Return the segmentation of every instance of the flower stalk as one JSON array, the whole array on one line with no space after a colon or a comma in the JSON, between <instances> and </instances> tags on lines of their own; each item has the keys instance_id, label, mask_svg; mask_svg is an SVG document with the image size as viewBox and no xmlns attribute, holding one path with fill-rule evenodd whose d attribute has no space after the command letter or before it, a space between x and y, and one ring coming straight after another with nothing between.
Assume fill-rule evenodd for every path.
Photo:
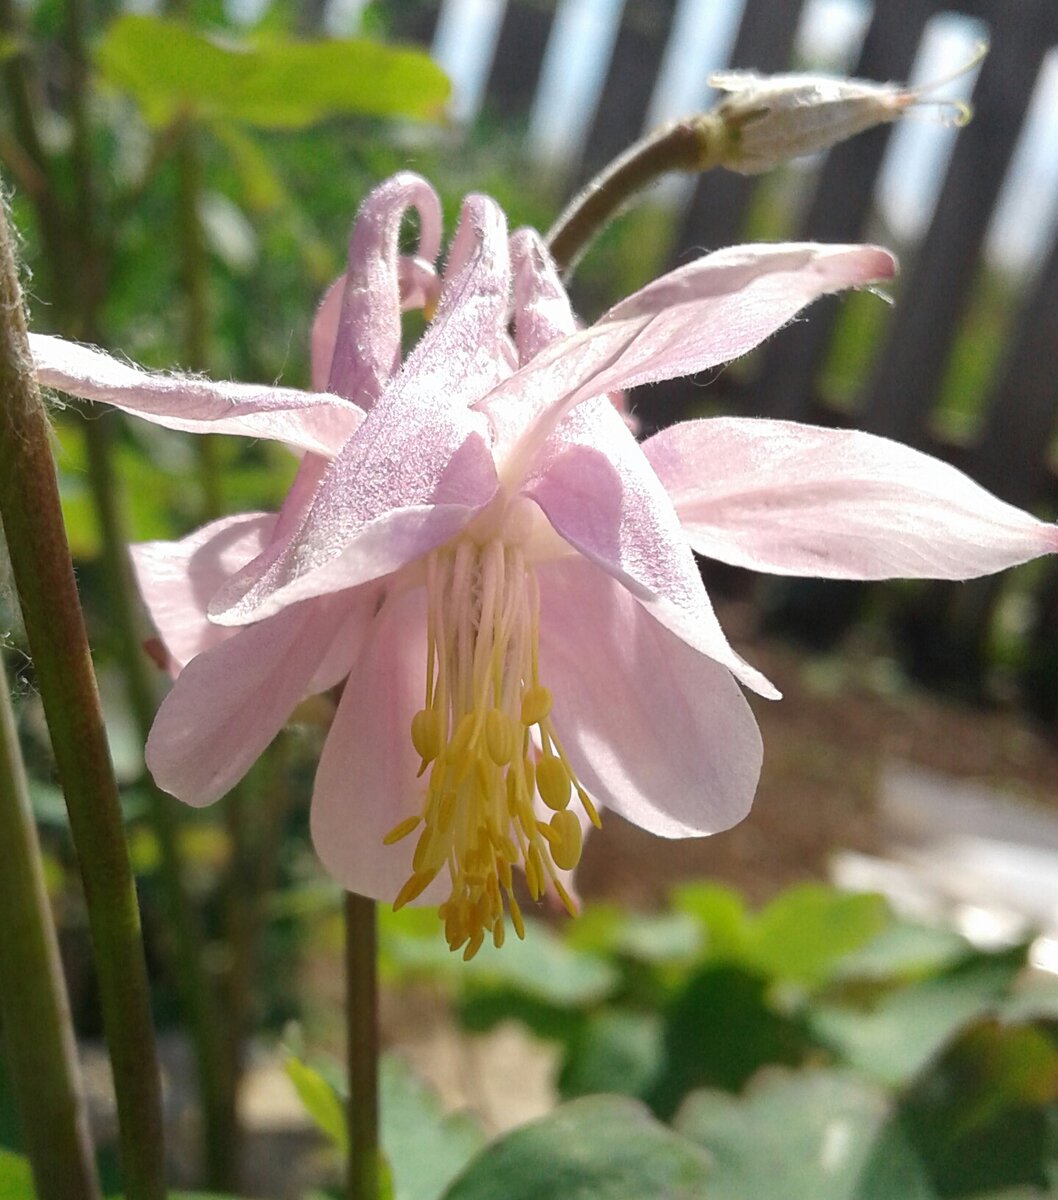
<instances>
[{"instance_id":1,"label":"flower stalk","mask_svg":"<svg viewBox=\"0 0 1058 1200\"><path fill-rule=\"evenodd\" d=\"M545 239L559 273L570 271L589 244L625 203L656 180L673 170L701 172L722 164L728 137L724 123L707 114L699 114L662 127L636 142L608 165L573 198L549 230Z\"/></svg>"},{"instance_id":2,"label":"flower stalk","mask_svg":"<svg viewBox=\"0 0 1058 1200\"><path fill-rule=\"evenodd\" d=\"M45 888L39 845L33 819L6 677L0 662L0 843L4 848L4 866L0 874L0 1016L11 1077L38 1200L100 1200L100 1188L95 1169L56 934Z\"/></svg>"},{"instance_id":3,"label":"flower stalk","mask_svg":"<svg viewBox=\"0 0 1058 1200\"><path fill-rule=\"evenodd\" d=\"M98 979L104 1027L112 1062L119 1121L123 1178L127 1200L160 1200L165 1195L163 1137L160 1085L139 916L118 797L62 516L49 440L50 430L33 372L10 229L5 211L0 217L0 509L14 577L81 870Z\"/></svg>"},{"instance_id":4,"label":"flower stalk","mask_svg":"<svg viewBox=\"0 0 1058 1200\"><path fill-rule=\"evenodd\" d=\"M349 1151L347 1189L348 1200L380 1200L382 1171L379 1138L379 1101L378 1096L379 1060L377 946L376 903L353 892L345 895L345 943L347 1040L349 1093L348 1106Z\"/></svg>"}]
</instances>

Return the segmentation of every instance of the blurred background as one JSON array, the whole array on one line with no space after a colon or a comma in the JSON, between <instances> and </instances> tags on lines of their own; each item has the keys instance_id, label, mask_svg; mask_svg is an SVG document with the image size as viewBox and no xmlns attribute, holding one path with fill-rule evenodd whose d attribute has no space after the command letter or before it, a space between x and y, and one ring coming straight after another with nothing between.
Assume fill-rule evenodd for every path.
<instances>
[{"instance_id":1,"label":"blurred background","mask_svg":"<svg viewBox=\"0 0 1058 1200\"><path fill-rule=\"evenodd\" d=\"M754 180L724 173L663 182L611 225L579 267L571 291L587 320L667 267L739 239L877 240L899 252L903 270L886 299L867 293L822 302L751 357L709 377L648 389L630 399L645 434L677 418L725 412L850 425L895 437L957 464L1003 498L1053 518L1057 500L1053 439L1058 393L1058 7L1050 0L448 0L178 0L170 5L0 0L0 160L24 247L33 325L107 346L148 365L305 387L309 328L318 297L342 268L350 220L367 189L398 167L419 170L441 191L450 219L466 190L490 191L517 223L547 228L572 191L649 127L712 104L708 73L722 68L821 71L922 85L955 74L937 95L974 101L974 122L956 131L927 106L830 152ZM703 842L658 842L608 815L578 874L588 914L567 927L543 911L527 945L465 967L448 962L431 914L384 915L385 1034L406 1056L387 1065L389 1091L430 1135L417 1170L435 1169L434 1192L401 1179L398 1196L434 1196L483 1138L582 1093L615 1089L643 1097L666 1120L700 1086L738 1096L762 1065L838 1067L853 1074L810 1084L839 1106L855 1102L918 1126L926 1189L878 1195L979 1195L1015 1184L1043 1196L1058 1066L1047 1023L1058 1005L1046 984L1058 966L1058 568L1046 561L975 583L870 585L764 580L710 565L705 576L732 640L787 696L781 704L754 703L766 744L765 774L753 813L737 830ZM142 764L142 740L165 681L141 649L152 635L129 598L121 543L181 536L212 515L276 507L295 465L280 447L181 435L55 402L55 439L63 499L126 808L166 1049L179 1168L193 1181L200 1131L172 923L172 888L183 889L202 924L202 969L227 1006L231 1095L239 1079L248 1194L302 1196L334 1166L303 1114L306 1105L327 1132L312 1080L330 1087L341 997L337 892L321 874L307 842L307 800L325 711L284 733L244 786L211 812L180 812L168 832ZM106 1146L106 1086L79 885L13 596L0 586L0 616L75 1009ZM284 77L304 102L296 115L267 99L255 107L219 87L210 47L257 49L352 36L421 49L389 83L365 66L356 97ZM0 1145L18 1145L15 1121L0 1092ZM445 1126L447 1108L474 1112L467 1126ZM997 1004L1009 1019L1038 1022L997 1033ZM425 55L451 79L448 103ZM989 56L960 75L985 40Z\"/></svg>"}]
</instances>

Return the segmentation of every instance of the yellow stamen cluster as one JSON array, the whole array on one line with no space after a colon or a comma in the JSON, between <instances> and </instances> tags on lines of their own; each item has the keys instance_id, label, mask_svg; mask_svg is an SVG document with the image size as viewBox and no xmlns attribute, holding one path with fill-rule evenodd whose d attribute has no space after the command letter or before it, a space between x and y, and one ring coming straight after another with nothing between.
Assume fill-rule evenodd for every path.
<instances>
[{"instance_id":1,"label":"yellow stamen cluster","mask_svg":"<svg viewBox=\"0 0 1058 1200\"><path fill-rule=\"evenodd\" d=\"M421 828L412 859L412 872L393 903L396 909L418 897L446 868L452 889L439 909L449 947L471 959L489 933L497 948L504 942L506 913L519 937L524 936L523 918L513 892L512 867L522 866L531 898L539 900L549 884L572 914L576 909L557 872L575 867L581 855L581 824L569 805L574 793L592 823L600 823L595 808L574 774L551 725L551 695L538 679L539 598L535 579L517 539L493 537L480 544L468 536L432 552L427 563L427 656L425 705L411 720L411 739L427 779L422 811L399 822L383 840L391 845ZM546 822L537 815L536 797L552 814Z\"/></svg>"}]
</instances>

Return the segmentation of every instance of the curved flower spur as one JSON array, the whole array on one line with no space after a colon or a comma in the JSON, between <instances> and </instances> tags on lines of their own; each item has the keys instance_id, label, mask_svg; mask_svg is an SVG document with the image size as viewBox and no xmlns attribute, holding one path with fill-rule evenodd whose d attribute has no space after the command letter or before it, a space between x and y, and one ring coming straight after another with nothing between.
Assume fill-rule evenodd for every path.
<instances>
[{"instance_id":1,"label":"curved flower spur","mask_svg":"<svg viewBox=\"0 0 1058 1200\"><path fill-rule=\"evenodd\" d=\"M324 300L313 328L313 393L145 373L99 352L43 336L32 339L41 382L175 428L281 439L304 454L281 512L224 518L179 541L133 548L141 591L171 657L176 682L159 710L146 753L158 784L192 805L215 801L243 775L305 695L345 683L315 778L311 827L322 862L344 887L377 898L438 904L448 944L470 958L487 937L502 945L508 917L519 937L524 928L511 877L519 867L535 900L551 888L573 912L569 881L586 829L606 806L663 837L699 836L728 828L748 812L761 767L760 733L739 684L772 698L776 689L729 647L705 591L691 551L769 572L846 578L927 577L958 579L989 573L1058 548L1056 528L998 500L949 465L872 435L774 421L731 418L682 422L639 445L608 397L622 389L708 369L748 351L819 295L892 276L894 260L878 247L791 244L739 247L712 254L659 278L580 331L542 241L531 229L508 236L502 211L483 195L466 198L442 276L433 267L440 241L440 202L422 178L401 173L364 201L351 238L348 270ZM433 317L418 345L400 364L400 309L417 305ZM418 255L399 255L398 230L409 208L419 213Z\"/></svg>"}]
</instances>

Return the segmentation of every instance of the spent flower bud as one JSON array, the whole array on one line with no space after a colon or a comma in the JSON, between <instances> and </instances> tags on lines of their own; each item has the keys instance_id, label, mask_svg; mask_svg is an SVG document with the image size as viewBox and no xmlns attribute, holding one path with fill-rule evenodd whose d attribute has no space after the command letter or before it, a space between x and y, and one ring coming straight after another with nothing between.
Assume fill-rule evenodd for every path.
<instances>
[{"instance_id":1,"label":"spent flower bud","mask_svg":"<svg viewBox=\"0 0 1058 1200\"><path fill-rule=\"evenodd\" d=\"M929 105L938 107L943 122L956 126L966 125L972 115L972 108L962 100L932 98L930 94L973 69L987 53L988 45L981 43L970 60L953 74L919 87L809 74L763 76L752 72L728 71L711 74L709 83L727 94L707 117L715 127L713 146L722 146L722 166L743 174L761 173L791 159L823 151L852 136L880 124L895 121L914 109Z\"/></svg>"}]
</instances>

